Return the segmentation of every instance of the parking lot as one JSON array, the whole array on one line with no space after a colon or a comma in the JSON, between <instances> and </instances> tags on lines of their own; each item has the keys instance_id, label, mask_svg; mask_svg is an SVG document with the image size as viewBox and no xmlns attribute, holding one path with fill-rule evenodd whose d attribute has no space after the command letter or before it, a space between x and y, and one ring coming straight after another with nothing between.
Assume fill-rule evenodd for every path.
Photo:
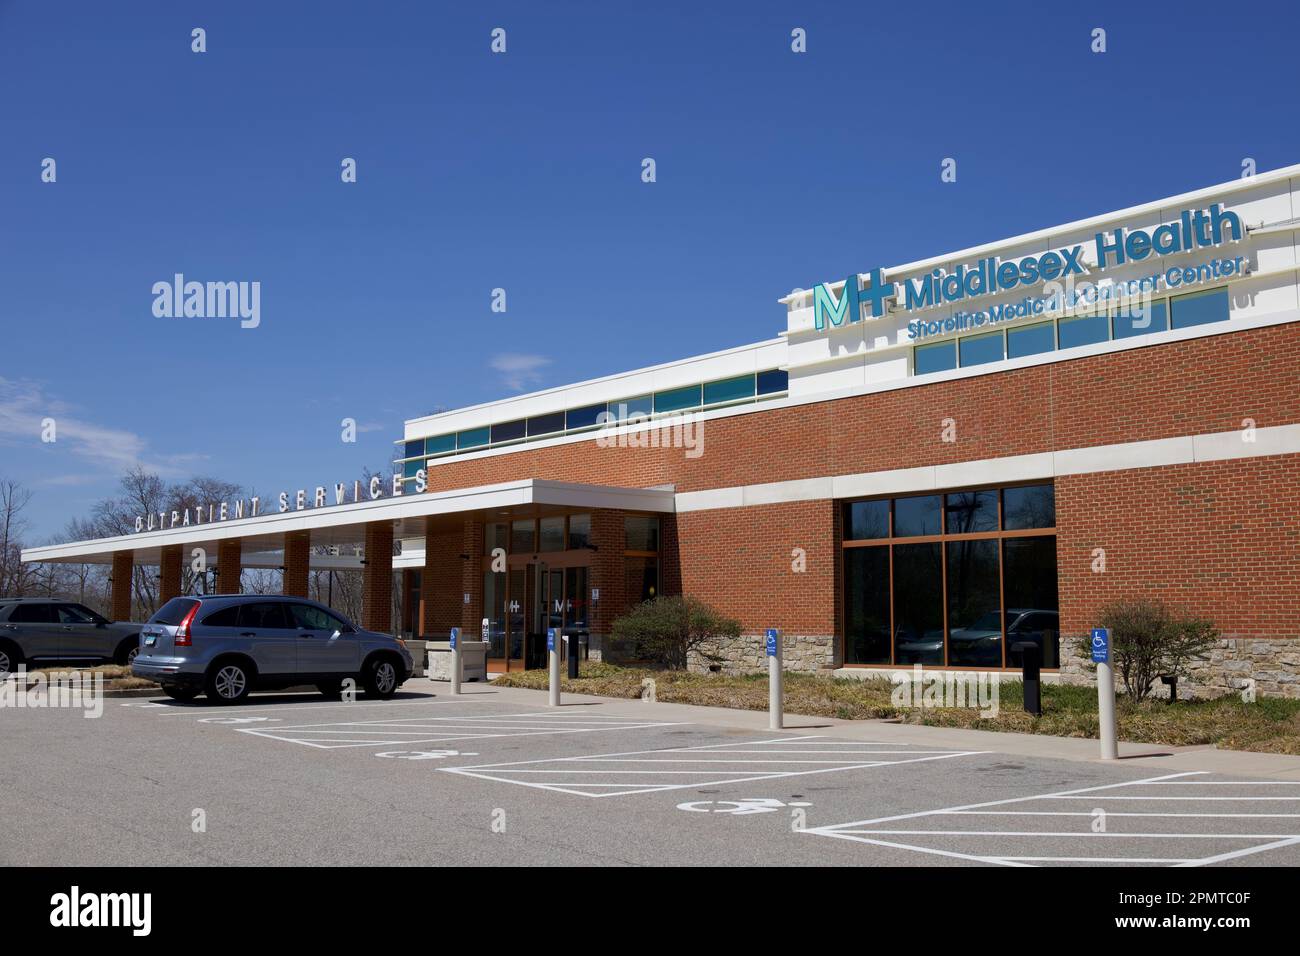
<instances>
[{"instance_id":1,"label":"parking lot","mask_svg":"<svg viewBox=\"0 0 1300 956\"><path fill-rule=\"evenodd\" d=\"M234 708L141 699L109 699L99 720L68 710L0 710L0 753L9 772L0 796L0 864L463 864L984 865L1235 865L1300 863L1300 784L1290 782L1042 757L934 745L888 724L789 718L787 731L764 731L758 714L745 721L703 710L685 720L679 707L570 697L560 709L546 708L544 694L475 684L455 699L440 686L418 681L392 701L330 702L310 694L264 694Z\"/></svg>"}]
</instances>

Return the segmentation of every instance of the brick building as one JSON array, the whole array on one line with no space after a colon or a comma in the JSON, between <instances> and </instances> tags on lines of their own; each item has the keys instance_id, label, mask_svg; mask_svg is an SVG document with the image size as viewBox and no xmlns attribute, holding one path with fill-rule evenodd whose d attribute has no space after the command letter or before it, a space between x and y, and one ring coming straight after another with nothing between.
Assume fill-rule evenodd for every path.
<instances>
[{"instance_id":1,"label":"brick building","mask_svg":"<svg viewBox=\"0 0 1300 956\"><path fill-rule=\"evenodd\" d=\"M174 548L211 544L223 563L282 552L305 535L313 547L365 540L369 625L437 637L454 625L484 632L492 670L539 666L552 627L599 654L615 654L610 625L631 604L655 593L692 593L742 622L744 637L717 651L720 669L757 668L764 628L782 629L788 668L858 673L919 663L929 667L1012 670L1029 642L1064 680L1088 678L1074 645L1110 599L1152 595L1214 619L1224 636L1212 659L1197 674L1198 692L1223 693L1253 679L1261 693L1300 696L1300 166L1277 171L913 263L878 268L784 296L785 326L773 339L409 421L398 447L394 485L335 495L299 494L277 512L220 521L149 515L136 536L32 550L28 560L122 560L123 550L167 568ZM383 596L394 572L402 575L406 619L390 622ZM369 560L391 537L402 544L391 565Z\"/></svg>"}]
</instances>

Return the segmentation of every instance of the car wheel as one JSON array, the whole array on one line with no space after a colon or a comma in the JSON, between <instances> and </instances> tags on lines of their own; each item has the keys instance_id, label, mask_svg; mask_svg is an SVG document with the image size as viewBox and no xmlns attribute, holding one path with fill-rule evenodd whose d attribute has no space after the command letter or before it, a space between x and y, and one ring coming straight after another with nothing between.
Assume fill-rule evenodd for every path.
<instances>
[{"instance_id":1,"label":"car wheel","mask_svg":"<svg viewBox=\"0 0 1300 956\"><path fill-rule=\"evenodd\" d=\"M342 697L342 681L319 682L316 686L319 692L328 699L337 700Z\"/></svg>"},{"instance_id":2,"label":"car wheel","mask_svg":"<svg viewBox=\"0 0 1300 956\"><path fill-rule=\"evenodd\" d=\"M220 662L209 671L205 683L205 695L211 701L223 704L238 703L247 697L251 687L251 675L248 667L244 663L236 661Z\"/></svg>"},{"instance_id":3,"label":"car wheel","mask_svg":"<svg viewBox=\"0 0 1300 956\"><path fill-rule=\"evenodd\" d=\"M381 656L372 659L366 664L363 683L368 695L383 699L390 699L397 690L398 682L398 669L396 664L390 657Z\"/></svg>"},{"instance_id":4,"label":"car wheel","mask_svg":"<svg viewBox=\"0 0 1300 956\"><path fill-rule=\"evenodd\" d=\"M16 671L23 661L22 655L13 644L7 643L0 643L0 676L6 676Z\"/></svg>"},{"instance_id":5,"label":"car wheel","mask_svg":"<svg viewBox=\"0 0 1300 956\"><path fill-rule=\"evenodd\" d=\"M119 647L115 657L116 662L129 667L135 659L140 649L138 637L131 641L123 641Z\"/></svg>"},{"instance_id":6,"label":"car wheel","mask_svg":"<svg viewBox=\"0 0 1300 956\"><path fill-rule=\"evenodd\" d=\"M163 686L162 689L167 696L178 701L192 701L198 696L199 692L198 688L171 686Z\"/></svg>"}]
</instances>

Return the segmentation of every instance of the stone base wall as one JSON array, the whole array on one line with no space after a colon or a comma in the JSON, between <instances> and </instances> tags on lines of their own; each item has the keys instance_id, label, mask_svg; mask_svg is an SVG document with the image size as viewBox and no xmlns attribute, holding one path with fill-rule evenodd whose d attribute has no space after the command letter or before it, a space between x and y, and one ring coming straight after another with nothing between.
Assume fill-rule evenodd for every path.
<instances>
[{"instance_id":1,"label":"stone base wall","mask_svg":"<svg viewBox=\"0 0 1300 956\"><path fill-rule=\"evenodd\" d=\"M721 659L713 662L701 654L693 654L688 664L690 671L702 673L744 674L767 671L767 666L765 634L743 634L736 638L723 640L706 648L709 653ZM833 635L782 635L783 671L828 673L840 666L835 656L837 641Z\"/></svg>"},{"instance_id":2,"label":"stone base wall","mask_svg":"<svg viewBox=\"0 0 1300 956\"><path fill-rule=\"evenodd\" d=\"M1300 699L1300 639L1225 638L1216 642L1207 660L1189 666L1190 679L1184 676L1179 683L1179 697L1214 697L1240 693L1250 687L1250 681L1254 680L1254 693L1260 697L1280 697ZM1095 682L1095 670L1088 659L1080 654L1073 642L1062 639L1061 654L1061 678L1064 683L1091 684ZM1158 682L1151 692L1154 697L1168 697L1168 689Z\"/></svg>"}]
</instances>

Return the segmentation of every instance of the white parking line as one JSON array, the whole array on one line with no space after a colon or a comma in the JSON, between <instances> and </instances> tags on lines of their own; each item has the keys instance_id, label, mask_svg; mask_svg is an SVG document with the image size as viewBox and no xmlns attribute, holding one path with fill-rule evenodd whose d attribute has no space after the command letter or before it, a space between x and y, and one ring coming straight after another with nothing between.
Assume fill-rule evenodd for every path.
<instances>
[{"instance_id":1,"label":"white parking line","mask_svg":"<svg viewBox=\"0 0 1300 956\"><path fill-rule=\"evenodd\" d=\"M563 711L554 713L540 711L516 714L382 719L363 721L339 721L278 727L238 728L240 733L323 749L440 743L462 740L584 733L677 726L675 722L654 722L631 717Z\"/></svg>"},{"instance_id":2,"label":"white parking line","mask_svg":"<svg viewBox=\"0 0 1300 956\"><path fill-rule=\"evenodd\" d=\"M819 774L969 756L979 753L967 751L910 751L906 749L878 750L879 744L862 744L850 741L829 741L817 735L684 747L542 759L462 767L438 768L444 772L581 796L603 798ZM841 759L789 760L784 754L833 754ZM639 764L635 769L613 767L609 764ZM682 764L698 764L702 769L682 769ZM681 781L684 776L710 779ZM838 745L832 750L823 749L829 742ZM561 778L543 781L537 778L551 776Z\"/></svg>"},{"instance_id":3,"label":"white parking line","mask_svg":"<svg viewBox=\"0 0 1300 956\"><path fill-rule=\"evenodd\" d=\"M1203 866L1299 844L1300 832L1268 832L1250 825L1300 818L1297 813L1233 813L1129 810L1062 811L1026 808L1042 801L1085 801L1093 806L1099 801L1171 802L1180 807L1188 801L1268 802L1298 800L1300 796L1212 795L1153 795L1142 790L1163 787L1300 787L1300 782L1211 780L1197 779L1202 772L1186 772L1158 777L905 814L806 829L802 833L994 865L1019 866L1053 863L1163 864L1173 866ZM1008 819L1008 828L950 829L958 818L1023 818L1021 829ZM1135 842L1133 855L1080 855L1077 850L1099 840L1119 848L1126 840ZM1077 830L1023 828L1023 824L1045 818L1086 818L1089 822ZM1197 856L1191 848L1211 840L1229 846L1244 842L1248 845ZM1140 851L1152 845L1155 840L1185 852L1155 857ZM1211 832L1186 832L1188 819L1212 820ZM1130 831L1114 828L1112 821L1136 820L1143 829ZM1030 853L1019 853L1009 842L1029 843ZM1164 820L1174 821L1168 832L1158 827ZM913 828L889 827L904 821L917 825ZM979 853L981 843L991 848ZM1040 844L1046 852L1033 852Z\"/></svg>"},{"instance_id":4,"label":"white parking line","mask_svg":"<svg viewBox=\"0 0 1300 956\"><path fill-rule=\"evenodd\" d=\"M201 717L215 714L228 715L255 714L278 714L295 711L325 711L337 709L355 709L381 707L390 708L430 705L500 703L500 699L491 693L469 693L458 697L442 696L417 699L395 699L384 701L361 700L350 702L322 700L299 704L292 704L273 701L252 705L211 707L201 705L164 702L159 705L166 712L149 715L156 717Z\"/></svg>"}]
</instances>

